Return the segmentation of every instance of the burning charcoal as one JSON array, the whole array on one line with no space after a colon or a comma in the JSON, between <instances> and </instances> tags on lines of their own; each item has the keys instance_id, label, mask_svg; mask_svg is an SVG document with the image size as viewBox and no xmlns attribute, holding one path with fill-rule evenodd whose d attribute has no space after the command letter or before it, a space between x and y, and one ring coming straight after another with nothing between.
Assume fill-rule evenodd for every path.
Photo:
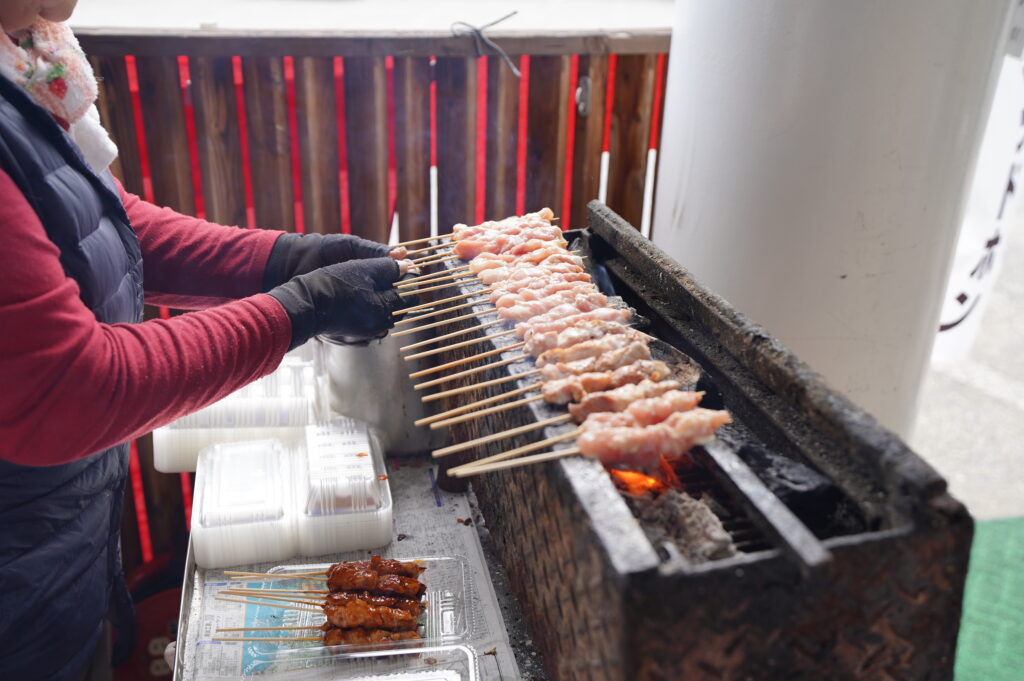
<instances>
[{"instance_id":1,"label":"burning charcoal","mask_svg":"<svg viewBox=\"0 0 1024 681\"><path fill-rule=\"evenodd\" d=\"M657 546L668 541L675 544L682 556L692 564L696 564L731 557L738 553L733 541L719 519L707 505L683 492L675 489L670 489L655 497L649 494L642 496L626 495L627 501L653 545Z\"/></svg>"}]
</instances>

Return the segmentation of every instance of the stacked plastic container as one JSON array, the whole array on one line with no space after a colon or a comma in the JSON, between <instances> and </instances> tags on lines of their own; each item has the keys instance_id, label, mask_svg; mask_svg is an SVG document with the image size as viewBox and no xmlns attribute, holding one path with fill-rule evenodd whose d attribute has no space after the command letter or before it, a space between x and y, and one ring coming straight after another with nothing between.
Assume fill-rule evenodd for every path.
<instances>
[{"instance_id":1,"label":"stacked plastic container","mask_svg":"<svg viewBox=\"0 0 1024 681\"><path fill-rule=\"evenodd\" d=\"M385 546L391 539L392 503L379 444L365 425L343 417L334 417L328 423L305 426L300 442L290 447L278 439L227 443L209 446L199 454L193 510L192 537L196 563L203 567L224 567L281 560L297 555L317 555Z\"/></svg>"},{"instance_id":2,"label":"stacked plastic container","mask_svg":"<svg viewBox=\"0 0 1024 681\"><path fill-rule=\"evenodd\" d=\"M271 374L244 387L212 405L154 431L154 467L163 473L195 471L200 450L214 444L275 438L289 448L303 444L306 425L326 422L329 414L329 384L323 364L322 345L317 341L312 341L286 355L279 368Z\"/></svg>"}]
</instances>

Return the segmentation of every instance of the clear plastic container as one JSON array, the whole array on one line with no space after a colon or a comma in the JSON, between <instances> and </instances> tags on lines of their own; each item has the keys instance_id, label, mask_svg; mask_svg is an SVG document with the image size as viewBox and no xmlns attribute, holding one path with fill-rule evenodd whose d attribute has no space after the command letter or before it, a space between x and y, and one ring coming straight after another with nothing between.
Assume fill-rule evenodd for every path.
<instances>
[{"instance_id":1,"label":"clear plastic container","mask_svg":"<svg viewBox=\"0 0 1024 681\"><path fill-rule=\"evenodd\" d=\"M204 451L199 461L193 510L192 534L198 565L216 567L288 558L296 553L297 545L292 508L291 486L281 484L288 474L293 456L276 439L216 445Z\"/></svg>"},{"instance_id":2,"label":"clear plastic container","mask_svg":"<svg viewBox=\"0 0 1024 681\"><path fill-rule=\"evenodd\" d=\"M203 450L198 459L192 530L196 563L204 567L217 567L283 560L298 554L313 556L385 546L392 537L392 501L379 445L366 425L343 417L335 417L325 424L306 426L301 443L291 448L277 439L217 444Z\"/></svg>"},{"instance_id":3,"label":"clear plastic container","mask_svg":"<svg viewBox=\"0 0 1024 681\"><path fill-rule=\"evenodd\" d=\"M383 467L382 453L377 441L365 424L341 417L335 417L328 425L307 427L305 465L298 479L296 494L298 505L296 517L299 552L304 555L318 555L386 545L392 537L392 502Z\"/></svg>"},{"instance_id":4,"label":"clear plastic container","mask_svg":"<svg viewBox=\"0 0 1024 681\"><path fill-rule=\"evenodd\" d=\"M271 670L294 669L331 664L331 669L347 660L372 660L377 667L367 674L394 673L400 671L442 671L445 667L437 663L457 649L470 666L458 668L460 675L421 678L475 678L475 654L463 646L472 640L477 628L469 597L468 573L464 559L457 557L398 558L417 561L426 568L419 578L426 585L425 608L417 626L422 639L359 646L355 645L325 646L319 641L228 642L211 639L237 637L302 638L319 636L325 618L316 606L306 605L299 609L280 607L283 603L266 601L262 604L217 600L218 593L232 587L305 590L325 588L323 579L274 579L241 582L215 581L215 575L209 575L203 592L200 634L196 647L197 670L200 674L214 670L226 657L238 661L242 674L260 674ZM290 574L326 571L330 564L279 566L268 571L283 578ZM311 627L306 630L272 630L237 632L217 632L222 627ZM315 678L358 678L343 675Z\"/></svg>"},{"instance_id":5,"label":"clear plastic container","mask_svg":"<svg viewBox=\"0 0 1024 681\"><path fill-rule=\"evenodd\" d=\"M324 369L323 353L320 342L312 341L287 354L274 372L241 388L216 403L154 431L154 465L157 470L168 473L195 471L199 452L212 444L271 438L279 440L289 446L296 446L304 438L306 425L325 423L330 417L329 381Z\"/></svg>"}]
</instances>

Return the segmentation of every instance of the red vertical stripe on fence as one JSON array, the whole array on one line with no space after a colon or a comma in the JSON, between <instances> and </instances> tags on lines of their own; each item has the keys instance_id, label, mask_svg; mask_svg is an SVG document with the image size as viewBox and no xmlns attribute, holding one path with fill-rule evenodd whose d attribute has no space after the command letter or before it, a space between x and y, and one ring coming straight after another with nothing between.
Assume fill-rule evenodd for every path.
<instances>
[{"instance_id":1,"label":"red vertical stripe on fence","mask_svg":"<svg viewBox=\"0 0 1024 681\"><path fill-rule=\"evenodd\" d=\"M136 143L138 151L140 170L142 174L143 198L147 201L153 202L154 193L147 146L144 128L135 57L127 54L125 61L136 135ZM161 319L170 319L169 309L165 307L159 307L159 314Z\"/></svg>"},{"instance_id":2,"label":"red vertical stripe on fence","mask_svg":"<svg viewBox=\"0 0 1024 681\"><path fill-rule=\"evenodd\" d=\"M487 157L487 104L488 98L487 93L488 61L487 57L477 57L477 86L476 93L477 97L476 116L476 173L475 184L476 188L475 201L475 221L479 224L485 220L486 191L487 181L486 173ZM491 216L496 219L503 216Z\"/></svg>"},{"instance_id":3,"label":"red vertical stripe on fence","mask_svg":"<svg viewBox=\"0 0 1024 681\"><path fill-rule=\"evenodd\" d=\"M138 453L137 442L133 439L130 445L129 471L131 487L131 491L133 495L142 559L144 563L153 560L153 553L148 516Z\"/></svg>"},{"instance_id":4,"label":"red vertical stripe on fence","mask_svg":"<svg viewBox=\"0 0 1024 681\"><path fill-rule=\"evenodd\" d=\"M334 57L333 65L336 112L336 122L339 166L338 175L340 197L341 229L342 233L351 234L351 223L347 145L347 136L345 122L344 64L343 57Z\"/></svg>"},{"instance_id":5,"label":"red vertical stripe on fence","mask_svg":"<svg viewBox=\"0 0 1024 681\"><path fill-rule=\"evenodd\" d=\"M288 119L292 182L294 206L295 232L301 234L305 233L303 204L302 199L301 164L299 153L294 62L294 58L286 55L283 59L283 67L285 79L287 112Z\"/></svg>"},{"instance_id":6,"label":"red vertical stripe on fence","mask_svg":"<svg viewBox=\"0 0 1024 681\"><path fill-rule=\"evenodd\" d=\"M194 202L195 216L202 219L206 218L201 170L199 161L198 144L193 101L192 96L189 61L187 56L179 56L178 60L180 85L182 94L183 112L189 156Z\"/></svg>"},{"instance_id":7,"label":"red vertical stripe on fence","mask_svg":"<svg viewBox=\"0 0 1024 681\"><path fill-rule=\"evenodd\" d=\"M436 168L437 164L437 84L436 80L432 78L430 84L430 166ZM431 57L431 65L433 69L436 65L436 59Z\"/></svg>"},{"instance_id":8,"label":"red vertical stripe on fence","mask_svg":"<svg viewBox=\"0 0 1024 681\"><path fill-rule=\"evenodd\" d=\"M666 60L666 54L662 53L658 55L656 70L656 76L654 88L651 130L649 145L649 149L658 149L659 130L661 121L661 105L664 95L664 84Z\"/></svg>"},{"instance_id":9,"label":"red vertical stripe on fence","mask_svg":"<svg viewBox=\"0 0 1024 681\"><path fill-rule=\"evenodd\" d=\"M388 146L388 191L387 198L389 226L394 222L394 216L396 208L397 194L397 177L396 164L397 154L395 128L396 123L395 104L394 58L389 56L385 58L387 93Z\"/></svg>"},{"instance_id":10,"label":"red vertical stripe on fence","mask_svg":"<svg viewBox=\"0 0 1024 681\"><path fill-rule=\"evenodd\" d=\"M243 184L246 209L246 227L250 229L255 228L255 213L248 136L246 109L244 93L244 78L241 57L232 56L233 78L236 100L236 112L239 129L240 150L242 161ZM264 188L264 191L272 191L272 188Z\"/></svg>"},{"instance_id":11,"label":"red vertical stripe on fence","mask_svg":"<svg viewBox=\"0 0 1024 681\"><path fill-rule=\"evenodd\" d=\"M190 474L183 471L180 475L185 523L185 527L186 531L190 531L190 527L192 511L192 488Z\"/></svg>"},{"instance_id":12,"label":"red vertical stripe on fence","mask_svg":"<svg viewBox=\"0 0 1024 681\"><path fill-rule=\"evenodd\" d=\"M521 55L520 60L520 66L521 76L520 81L516 164L517 168L516 181L516 213L522 215L525 211L526 175L528 108L530 59L528 55Z\"/></svg>"},{"instance_id":13,"label":"red vertical stripe on fence","mask_svg":"<svg viewBox=\"0 0 1024 681\"><path fill-rule=\"evenodd\" d=\"M567 109L566 138L566 153L564 191L562 203L562 212L560 224L563 230L570 229L572 217L571 213L572 185L574 166L574 159L576 116L576 92L578 85L579 55L575 54L570 56L570 67Z\"/></svg>"},{"instance_id":14,"label":"red vertical stripe on fence","mask_svg":"<svg viewBox=\"0 0 1024 681\"><path fill-rule=\"evenodd\" d=\"M617 55L611 54L608 58L608 66L605 108L604 131L602 145L602 152L608 152L610 148L610 142L611 126L613 111Z\"/></svg>"}]
</instances>

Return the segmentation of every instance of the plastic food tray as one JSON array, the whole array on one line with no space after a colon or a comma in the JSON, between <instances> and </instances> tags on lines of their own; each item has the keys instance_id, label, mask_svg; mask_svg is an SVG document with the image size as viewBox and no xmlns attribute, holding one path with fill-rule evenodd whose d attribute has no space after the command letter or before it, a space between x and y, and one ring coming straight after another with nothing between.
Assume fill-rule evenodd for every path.
<instances>
[{"instance_id":1,"label":"plastic food tray","mask_svg":"<svg viewBox=\"0 0 1024 681\"><path fill-rule=\"evenodd\" d=\"M377 440L364 424L338 416L326 424L306 426L302 446L290 448L275 439L212 445L200 454L197 472L192 531L196 563L204 567L225 567L243 564L283 560L299 554L314 555L380 547L390 542L392 526L392 501Z\"/></svg>"},{"instance_id":2,"label":"plastic food tray","mask_svg":"<svg viewBox=\"0 0 1024 681\"><path fill-rule=\"evenodd\" d=\"M377 667L371 674L418 670L438 672L449 666L437 664L442 658L461 658L465 649L467 665L458 668L458 676L423 676L422 679L475 678L475 656L467 649L461 648L474 637L475 623L468 597L469 585L465 560L458 557L400 558L417 561L426 568L420 578L426 586L425 600L427 605L418 623L422 639L367 645L324 646L318 642L219 642L211 639L222 637L306 637L319 635L319 630L298 631L294 630L217 633L218 627L319 627L326 620L315 606L302 606L315 611L283 609L270 602L264 604L228 602L216 598L223 589L233 587L280 589L324 589L323 579L278 579L208 582L203 588L200 634L196 644L197 671L202 679L204 670L215 669L224 646L242 647L243 669L247 674L263 674L269 671L293 670L328 664L335 665L341 660L372 660ZM276 566L268 572L284 577L290 574L325 571L330 564Z\"/></svg>"},{"instance_id":3,"label":"plastic food tray","mask_svg":"<svg viewBox=\"0 0 1024 681\"><path fill-rule=\"evenodd\" d=\"M301 443L307 425L325 422L329 417L329 386L319 342L310 342L287 354L278 368L273 373L242 388L216 403L154 431L154 467L163 472L183 472L196 470L198 455L202 449L215 444L273 438L291 447Z\"/></svg>"}]
</instances>

